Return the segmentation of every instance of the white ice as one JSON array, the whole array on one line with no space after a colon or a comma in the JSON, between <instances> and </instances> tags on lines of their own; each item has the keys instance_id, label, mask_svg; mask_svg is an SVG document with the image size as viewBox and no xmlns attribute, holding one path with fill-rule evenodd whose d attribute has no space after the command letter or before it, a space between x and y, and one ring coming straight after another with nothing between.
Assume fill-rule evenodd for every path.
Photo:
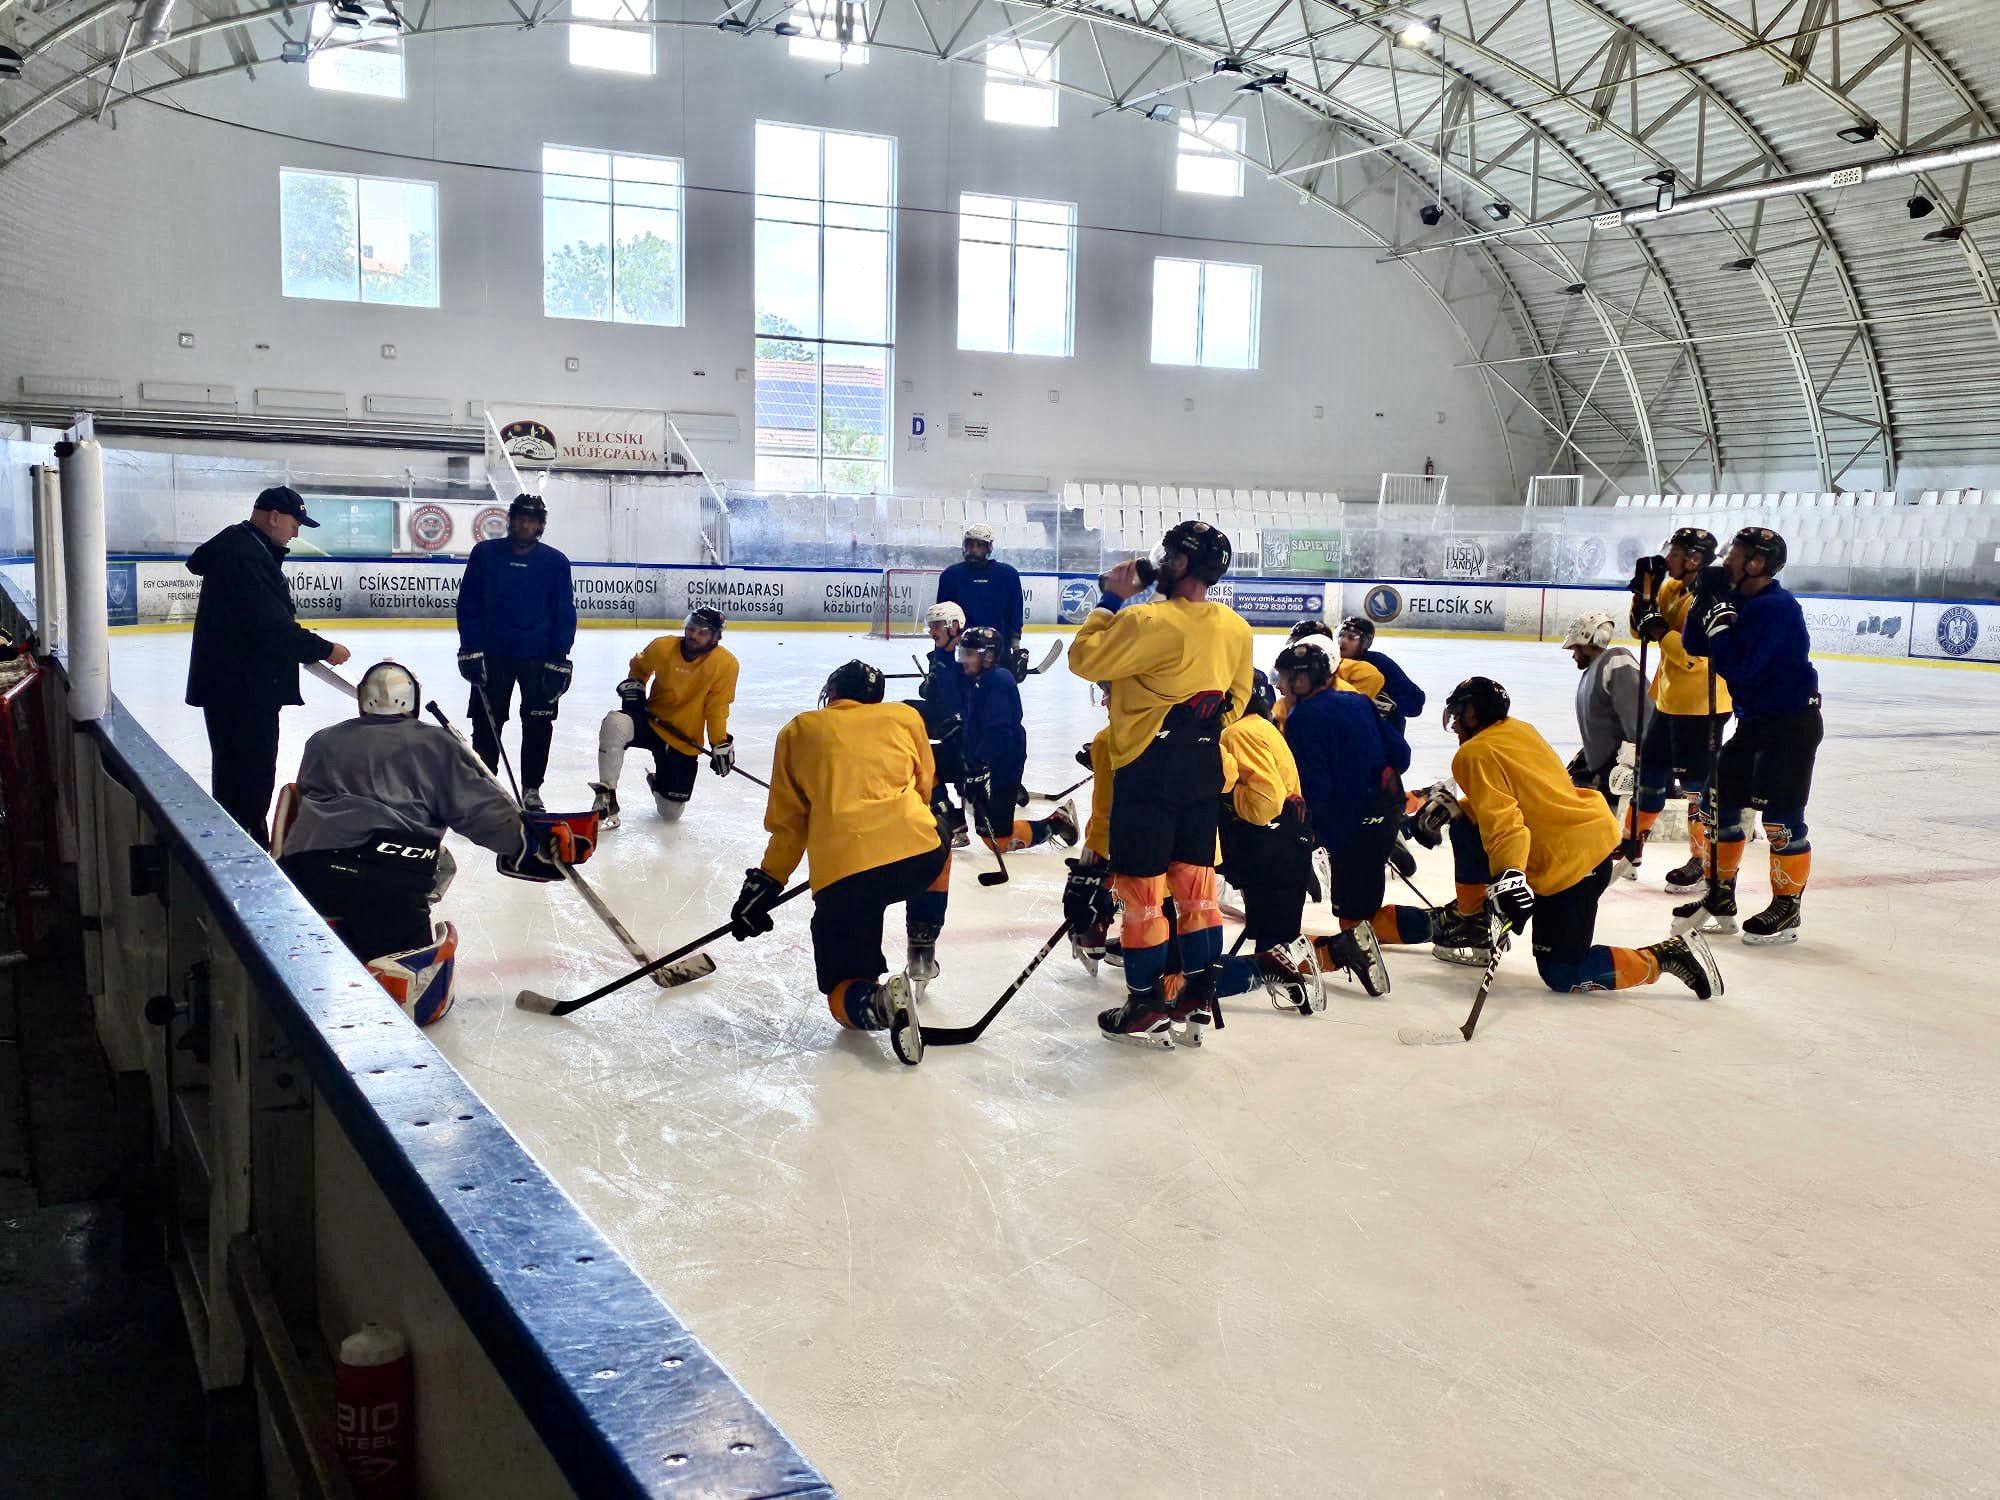
<instances>
[{"instance_id":1,"label":"white ice","mask_svg":"<svg viewBox=\"0 0 2000 1500\"><path fill-rule=\"evenodd\" d=\"M1472 1046L1398 1046L1398 1024L1457 1025L1477 975L1392 949L1393 994L1373 1003L1343 983L1325 1015L1307 1019L1245 996L1200 1051L1152 1052L1105 1043L1092 1017L1118 997L1115 970L1091 980L1059 952L979 1043L900 1067L879 1037L838 1031L813 987L802 902L764 940L717 946L714 977L668 994L641 984L564 1021L516 1010L519 987L576 995L629 966L572 892L505 881L470 847L446 909L462 933L457 1008L428 1034L578 1202L845 1495L858 1497L1496 1495L1884 1496L2000 1493L2000 1070L1992 963L2000 802L2000 674L1831 661L1821 665L1829 729L1809 818L1817 858L1798 946L1764 951L1717 940L1729 993L1703 1005L1673 982L1617 995L1550 995L1523 950L1509 956ZM624 780L626 818L586 871L654 953L718 924L763 843L760 792L704 773L678 827L657 822L634 754ZM957 1025L984 1011L1058 919L1063 863L1052 851L1015 856L1010 886L981 889L982 851L958 854L931 1019ZM907 668L907 646L821 631L738 631L743 693L733 723L745 768L764 774L775 732L850 655ZM1470 671L1496 675L1566 758L1575 742L1572 666L1555 645L1384 638L1433 698ZM599 719L643 632L584 631L547 786L551 806L586 805ZM181 706L186 635L120 637L113 686L198 776L208 763L198 712ZM1074 781L1073 753L1099 721L1082 684L1061 668L1027 685L1033 789ZM355 629L355 664L397 656L457 715L466 707L446 631ZM1669 903L1659 879L1682 851L1655 845L1643 880L1608 894L1599 934L1633 944L1665 936ZM306 734L351 707L314 684L284 720L287 773ZM1433 713L1414 726L1413 784L1444 771L1449 748ZM1741 881L1746 913L1768 892L1759 844ZM1418 884L1449 900L1449 863L1426 854Z\"/></svg>"}]
</instances>

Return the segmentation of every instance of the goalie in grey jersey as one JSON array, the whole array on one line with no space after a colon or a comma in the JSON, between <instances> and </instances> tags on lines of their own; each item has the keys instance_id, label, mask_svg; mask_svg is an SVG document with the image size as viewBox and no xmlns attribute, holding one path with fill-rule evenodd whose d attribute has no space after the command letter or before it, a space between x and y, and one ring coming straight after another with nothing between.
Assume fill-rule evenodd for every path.
<instances>
[{"instance_id":1,"label":"goalie in grey jersey","mask_svg":"<svg viewBox=\"0 0 2000 1500\"><path fill-rule=\"evenodd\" d=\"M523 813L455 734L417 718L422 695L413 673L387 660L371 667L359 682L356 717L315 732L305 746L297 781L280 792L273 840L280 867L344 942L420 1026L440 1018L449 1007L457 933L450 922L432 923L431 906L448 888L456 868L441 842L447 829L495 852L501 873L538 882L562 879L558 862L577 862L581 831L568 818Z\"/></svg>"}]
</instances>

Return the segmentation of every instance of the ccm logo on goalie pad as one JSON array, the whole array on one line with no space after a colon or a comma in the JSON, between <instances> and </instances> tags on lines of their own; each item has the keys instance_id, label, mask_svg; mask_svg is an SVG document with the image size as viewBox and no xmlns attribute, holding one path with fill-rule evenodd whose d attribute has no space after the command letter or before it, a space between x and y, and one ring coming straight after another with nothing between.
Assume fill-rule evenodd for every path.
<instances>
[{"instance_id":1,"label":"ccm logo on goalie pad","mask_svg":"<svg viewBox=\"0 0 2000 1500\"><path fill-rule=\"evenodd\" d=\"M439 848L431 846L416 846L386 840L376 843L373 852L387 857L435 862L438 857Z\"/></svg>"}]
</instances>

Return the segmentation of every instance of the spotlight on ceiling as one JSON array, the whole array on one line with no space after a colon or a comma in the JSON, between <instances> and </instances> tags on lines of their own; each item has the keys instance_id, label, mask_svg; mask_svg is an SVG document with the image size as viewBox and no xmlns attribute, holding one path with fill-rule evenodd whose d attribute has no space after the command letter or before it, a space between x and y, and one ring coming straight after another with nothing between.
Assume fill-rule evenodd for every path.
<instances>
[{"instance_id":1,"label":"spotlight on ceiling","mask_svg":"<svg viewBox=\"0 0 2000 1500\"><path fill-rule=\"evenodd\" d=\"M1587 283L1578 282L1567 285L1564 289L1567 294L1573 296L1582 295L1588 291Z\"/></svg>"},{"instance_id":2,"label":"spotlight on ceiling","mask_svg":"<svg viewBox=\"0 0 2000 1500\"><path fill-rule=\"evenodd\" d=\"M1920 193L1910 198L1906 206L1911 220L1919 220L1928 216L1935 210L1935 204L1928 197Z\"/></svg>"},{"instance_id":3,"label":"spotlight on ceiling","mask_svg":"<svg viewBox=\"0 0 2000 1500\"><path fill-rule=\"evenodd\" d=\"M1267 87L1282 87L1288 82L1288 71L1279 71L1247 79L1238 85L1236 92L1243 94L1260 94Z\"/></svg>"},{"instance_id":4,"label":"spotlight on ceiling","mask_svg":"<svg viewBox=\"0 0 2000 1500\"><path fill-rule=\"evenodd\" d=\"M12 47L0 45L0 78L11 78L20 76L23 62L23 55Z\"/></svg>"},{"instance_id":5,"label":"spotlight on ceiling","mask_svg":"<svg viewBox=\"0 0 2000 1500\"><path fill-rule=\"evenodd\" d=\"M1728 271L1741 272L1752 270L1757 266L1757 260L1755 256L1744 256L1744 257L1728 260L1721 263L1720 269Z\"/></svg>"},{"instance_id":6,"label":"spotlight on ceiling","mask_svg":"<svg viewBox=\"0 0 2000 1500\"><path fill-rule=\"evenodd\" d=\"M1407 47L1423 48L1441 31L1441 16L1425 19L1412 17L1398 34L1399 41Z\"/></svg>"},{"instance_id":7,"label":"spotlight on ceiling","mask_svg":"<svg viewBox=\"0 0 2000 1500\"><path fill-rule=\"evenodd\" d=\"M718 29L728 33L740 35L747 35L751 29L749 23L742 18L732 14L724 17L716 23Z\"/></svg>"},{"instance_id":8,"label":"spotlight on ceiling","mask_svg":"<svg viewBox=\"0 0 2000 1500\"><path fill-rule=\"evenodd\" d=\"M1228 56L1215 59L1212 64L1212 74L1240 74L1246 71L1244 64L1240 59Z\"/></svg>"},{"instance_id":9,"label":"spotlight on ceiling","mask_svg":"<svg viewBox=\"0 0 2000 1500\"><path fill-rule=\"evenodd\" d=\"M1495 200L1484 205L1483 210L1490 219L1496 222L1501 222L1510 218L1513 211L1511 205L1502 200Z\"/></svg>"},{"instance_id":10,"label":"spotlight on ceiling","mask_svg":"<svg viewBox=\"0 0 2000 1500\"><path fill-rule=\"evenodd\" d=\"M1656 212L1664 213L1672 208L1676 200L1677 179L1675 171L1669 168L1644 176L1642 183L1656 187Z\"/></svg>"},{"instance_id":11,"label":"spotlight on ceiling","mask_svg":"<svg viewBox=\"0 0 2000 1500\"><path fill-rule=\"evenodd\" d=\"M359 0L334 0L329 7L329 18L333 26L342 28L359 29L366 27L373 19L366 4Z\"/></svg>"},{"instance_id":12,"label":"spotlight on ceiling","mask_svg":"<svg viewBox=\"0 0 2000 1500\"><path fill-rule=\"evenodd\" d=\"M783 20L775 23L772 28L773 34L780 37L789 38L797 37L803 34L800 26L788 20Z\"/></svg>"},{"instance_id":13,"label":"spotlight on ceiling","mask_svg":"<svg viewBox=\"0 0 2000 1500\"><path fill-rule=\"evenodd\" d=\"M1878 138L1880 127L1875 121L1863 119L1835 132L1838 138L1849 143L1859 145L1868 143Z\"/></svg>"},{"instance_id":14,"label":"spotlight on ceiling","mask_svg":"<svg viewBox=\"0 0 2000 1500\"><path fill-rule=\"evenodd\" d=\"M1965 235L1965 226L1961 224L1948 224L1923 236L1925 242L1938 243L1956 243Z\"/></svg>"},{"instance_id":15,"label":"spotlight on ceiling","mask_svg":"<svg viewBox=\"0 0 2000 1500\"><path fill-rule=\"evenodd\" d=\"M138 13L137 44L146 47L162 45L170 39L172 34L172 16L175 0L145 0Z\"/></svg>"},{"instance_id":16,"label":"spotlight on ceiling","mask_svg":"<svg viewBox=\"0 0 2000 1500\"><path fill-rule=\"evenodd\" d=\"M1150 120L1158 122L1172 122L1176 115L1175 107L1166 103L1155 103L1145 111L1145 117Z\"/></svg>"},{"instance_id":17,"label":"spotlight on ceiling","mask_svg":"<svg viewBox=\"0 0 2000 1500\"><path fill-rule=\"evenodd\" d=\"M1420 220L1428 227L1436 227L1442 220L1444 212L1441 204L1425 204L1419 211Z\"/></svg>"},{"instance_id":18,"label":"spotlight on ceiling","mask_svg":"<svg viewBox=\"0 0 2000 1500\"><path fill-rule=\"evenodd\" d=\"M311 52L311 44L305 40L287 39L281 45L281 61L288 63L304 63L309 61Z\"/></svg>"}]
</instances>

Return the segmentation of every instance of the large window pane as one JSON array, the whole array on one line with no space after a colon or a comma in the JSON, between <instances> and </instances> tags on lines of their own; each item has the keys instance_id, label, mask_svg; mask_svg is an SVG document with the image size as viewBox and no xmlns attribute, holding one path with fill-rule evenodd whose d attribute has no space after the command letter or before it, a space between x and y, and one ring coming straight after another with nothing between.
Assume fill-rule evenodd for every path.
<instances>
[{"instance_id":1,"label":"large window pane","mask_svg":"<svg viewBox=\"0 0 2000 1500\"><path fill-rule=\"evenodd\" d=\"M281 172L281 277L284 296L354 301L360 296L357 248L357 179L350 177L288 171Z\"/></svg>"},{"instance_id":2,"label":"large window pane","mask_svg":"<svg viewBox=\"0 0 2000 1500\"><path fill-rule=\"evenodd\" d=\"M680 217L677 212L659 209L615 207L614 280L617 321L677 327L682 321L680 297L681 275Z\"/></svg>"},{"instance_id":3,"label":"large window pane","mask_svg":"<svg viewBox=\"0 0 2000 1500\"><path fill-rule=\"evenodd\" d=\"M891 183L892 143L889 138L830 132L825 134L825 196L830 203L885 206L892 202Z\"/></svg>"},{"instance_id":4,"label":"large window pane","mask_svg":"<svg viewBox=\"0 0 2000 1500\"><path fill-rule=\"evenodd\" d=\"M986 120L1033 127L1054 127L1058 118L1058 95L1053 83L1056 77L1056 52L1050 45L1011 39L991 44L986 53L987 73L984 102Z\"/></svg>"},{"instance_id":5,"label":"large window pane","mask_svg":"<svg viewBox=\"0 0 2000 1500\"><path fill-rule=\"evenodd\" d=\"M1259 272L1258 267L1207 262L1203 268L1201 363L1211 367L1250 369L1256 366Z\"/></svg>"},{"instance_id":6,"label":"large window pane","mask_svg":"<svg viewBox=\"0 0 2000 1500\"><path fill-rule=\"evenodd\" d=\"M359 225L362 301L412 306L437 306L436 223L436 189L426 184L359 178Z\"/></svg>"},{"instance_id":7,"label":"large window pane","mask_svg":"<svg viewBox=\"0 0 2000 1500\"><path fill-rule=\"evenodd\" d=\"M831 338L887 343L889 335L889 234L828 228L825 232L825 284L824 335Z\"/></svg>"},{"instance_id":8,"label":"large window pane","mask_svg":"<svg viewBox=\"0 0 2000 1500\"><path fill-rule=\"evenodd\" d=\"M813 227L762 220L756 226L754 282L756 324L759 332L775 332L815 339L820 338L820 231Z\"/></svg>"},{"instance_id":9,"label":"large window pane","mask_svg":"<svg viewBox=\"0 0 2000 1500\"><path fill-rule=\"evenodd\" d=\"M544 309L547 316L605 320L611 317L611 265L610 210L608 206L544 198Z\"/></svg>"},{"instance_id":10,"label":"large window pane","mask_svg":"<svg viewBox=\"0 0 2000 1500\"><path fill-rule=\"evenodd\" d=\"M967 194L961 196L960 240L959 347L971 350L1059 356L1071 353L1074 205Z\"/></svg>"},{"instance_id":11,"label":"large window pane","mask_svg":"<svg viewBox=\"0 0 2000 1500\"><path fill-rule=\"evenodd\" d=\"M1200 263L1162 258L1155 261L1155 270L1151 358L1154 363L1198 364Z\"/></svg>"},{"instance_id":12,"label":"large window pane","mask_svg":"<svg viewBox=\"0 0 2000 1500\"><path fill-rule=\"evenodd\" d=\"M1071 275L1068 253L1024 247L1016 252L1014 353L1049 356L1066 356L1071 352L1070 331Z\"/></svg>"},{"instance_id":13,"label":"large window pane","mask_svg":"<svg viewBox=\"0 0 2000 1500\"><path fill-rule=\"evenodd\" d=\"M654 72L654 36L651 26L618 27L572 24L569 28L569 59L572 65L648 76ZM580 21L645 22L650 19L650 0L570 0L570 14Z\"/></svg>"},{"instance_id":14,"label":"large window pane","mask_svg":"<svg viewBox=\"0 0 2000 1500\"><path fill-rule=\"evenodd\" d=\"M331 5L314 5L309 22L310 53L306 70L310 87L398 100L405 94L401 31L394 24L384 25L371 15L359 24L335 24Z\"/></svg>"},{"instance_id":15,"label":"large window pane","mask_svg":"<svg viewBox=\"0 0 2000 1500\"><path fill-rule=\"evenodd\" d=\"M683 237L681 222L681 165L678 160L546 146L543 151L545 315L674 326L682 323Z\"/></svg>"},{"instance_id":16,"label":"large window pane","mask_svg":"<svg viewBox=\"0 0 2000 1500\"><path fill-rule=\"evenodd\" d=\"M958 347L964 350L1010 352L1010 287L1011 255L1007 246L962 239L959 257Z\"/></svg>"},{"instance_id":17,"label":"large window pane","mask_svg":"<svg viewBox=\"0 0 2000 1500\"><path fill-rule=\"evenodd\" d=\"M820 221L821 175L821 131L759 122L757 127L755 178L757 197L755 212L760 220L782 219L815 224Z\"/></svg>"},{"instance_id":18,"label":"large window pane","mask_svg":"<svg viewBox=\"0 0 2000 1500\"><path fill-rule=\"evenodd\" d=\"M795 339L759 339L755 341L756 357L756 446L760 450L817 457L820 420L819 344Z\"/></svg>"},{"instance_id":19,"label":"large window pane","mask_svg":"<svg viewBox=\"0 0 2000 1500\"><path fill-rule=\"evenodd\" d=\"M1181 191L1223 196L1242 195L1242 163L1231 152L1241 152L1245 128L1241 120L1223 115L1209 119L1183 115L1178 119L1179 133L1176 163L1176 187Z\"/></svg>"}]
</instances>

